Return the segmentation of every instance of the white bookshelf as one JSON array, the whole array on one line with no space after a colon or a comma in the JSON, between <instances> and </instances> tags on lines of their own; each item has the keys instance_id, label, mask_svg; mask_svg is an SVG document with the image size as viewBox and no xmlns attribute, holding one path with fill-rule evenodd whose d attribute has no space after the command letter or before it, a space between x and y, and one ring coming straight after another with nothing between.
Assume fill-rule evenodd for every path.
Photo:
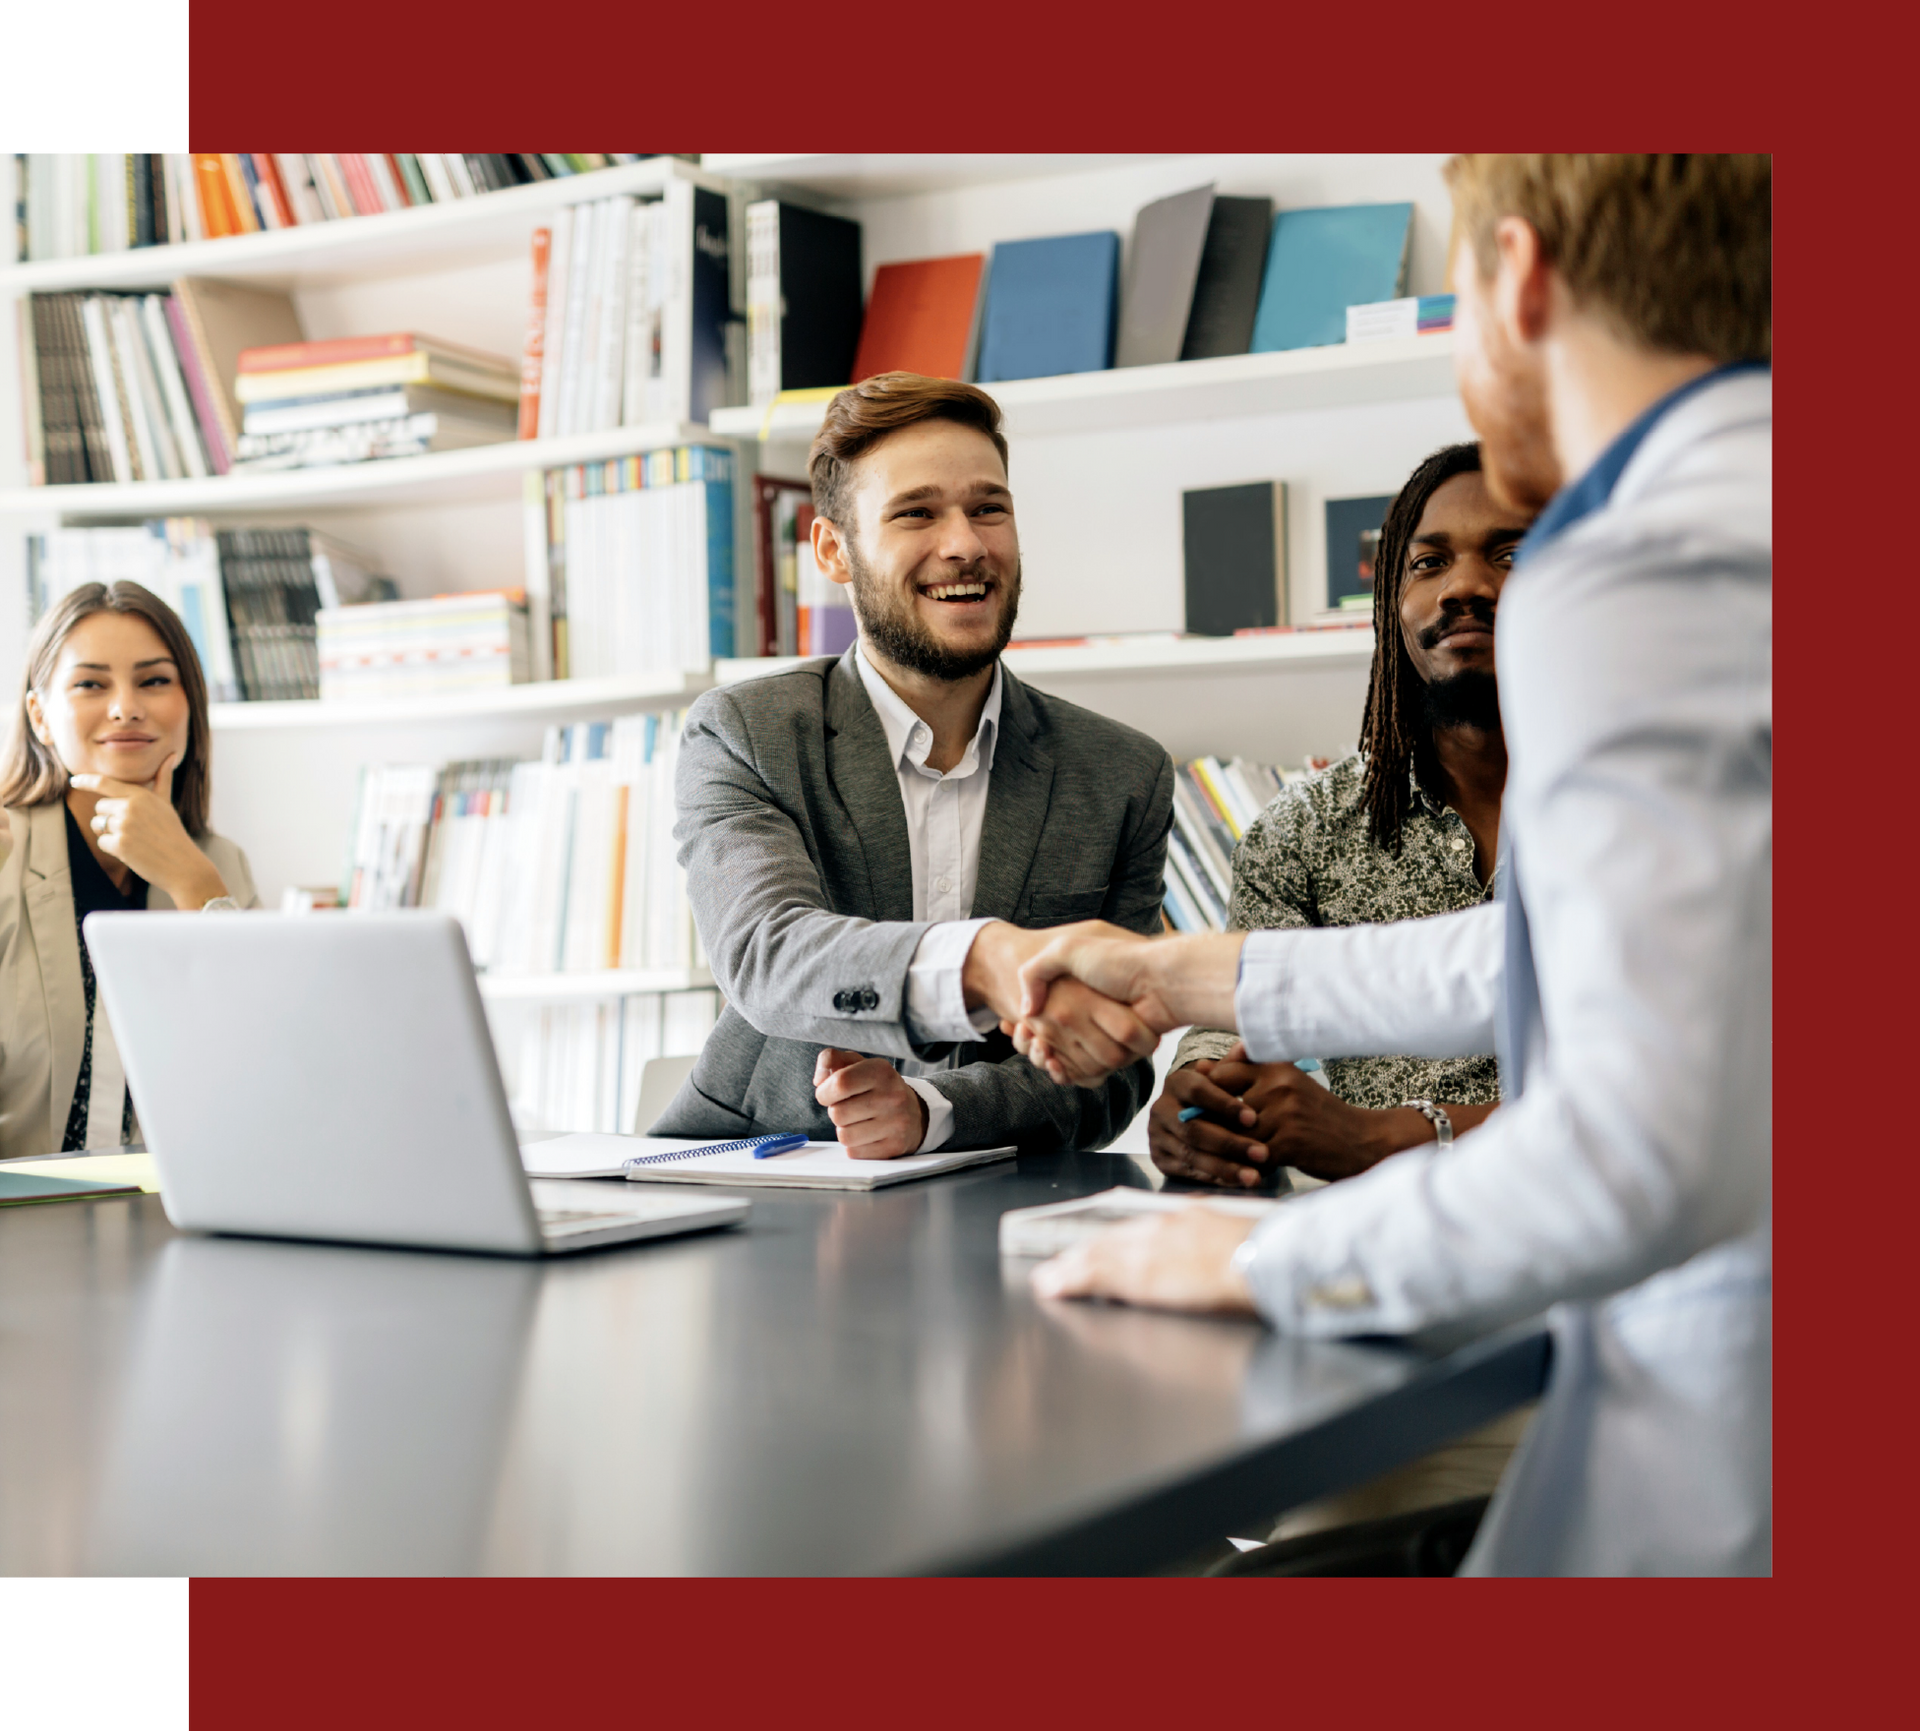
<instances>
[{"instance_id":1,"label":"white bookshelf","mask_svg":"<svg viewBox=\"0 0 1920 1731\"><path fill-rule=\"evenodd\" d=\"M1090 640L1084 643L1011 644L1005 653L1005 664L1024 680L1042 680L1065 689L1083 679L1104 679L1117 674L1216 676L1223 672L1280 672L1295 668L1371 662L1374 635L1370 626L1328 626L1281 633L1228 637L1193 637L1170 633ZM725 686L803 666L806 658L723 659L715 664L715 682Z\"/></svg>"},{"instance_id":2,"label":"white bookshelf","mask_svg":"<svg viewBox=\"0 0 1920 1731\"><path fill-rule=\"evenodd\" d=\"M701 157L703 170L777 188L800 188L835 199L894 197L939 192L1171 160L1163 155L1044 155L1026 154L708 154Z\"/></svg>"},{"instance_id":3,"label":"white bookshelf","mask_svg":"<svg viewBox=\"0 0 1920 1731\"><path fill-rule=\"evenodd\" d=\"M1218 641L1181 638L1180 491L1267 477L1288 481L1293 614L1319 606L1324 498L1393 491L1422 454L1466 430L1453 395L1450 336L993 384L1007 416L1027 573L1020 632L1033 638L1122 633L1096 644L1012 650L1008 662L1024 680L1145 729L1181 757L1215 750L1292 762L1354 743L1372 640L1366 630ZM1140 205L1210 179L1222 193L1264 192L1283 206L1411 197L1417 204L1411 293L1436 289L1446 214L1437 158L709 154L699 167L667 158L385 215L125 254L0 267L0 302L38 290L159 288L189 273L285 289L314 337L410 327L506 355L520 353L531 230L561 206L612 194L659 191L674 179L757 195L786 188L863 222L866 265L992 247L997 241L1111 226L1127 236ZM179 482L27 489L11 429L0 427L0 530L10 541L30 526L198 514L219 521L311 521L389 558L408 595L521 581L525 475L684 442L738 440L745 471L800 474L821 405L716 412L710 427L653 426L320 470ZM769 672L778 664L736 659L699 674L630 682L557 682L431 699L217 706L216 812L253 854L270 901L282 883L322 883L335 873L358 763L535 753L546 725L684 705L710 686ZM0 362L0 393L15 428L11 362ZM18 656L19 626L0 627L0 656ZM747 540L737 577L752 586Z\"/></svg>"},{"instance_id":4,"label":"white bookshelf","mask_svg":"<svg viewBox=\"0 0 1920 1731\"><path fill-rule=\"evenodd\" d=\"M326 467L181 480L26 487L0 492L0 517L55 515L68 524L176 515L214 515L410 505L446 505L488 499L519 500L524 474L633 455L676 445L723 443L706 428L684 423L664 423L537 440L511 440L459 450Z\"/></svg>"},{"instance_id":5,"label":"white bookshelf","mask_svg":"<svg viewBox=\"0 0 1920 1731\"><path fill-rule=\"evenodd\" d=\"M476 977L481 996L489 1003L549 1004L593 1002L629 996L711 989L716 983L707 968L686 969L623 969L535 975L508 975L480 974Z\"/></svg>"},{"instance_id":6,"label":"white bookshelf","mask_svg":"<svg viewBox=\"0 0 1920 1731\"><path fill-rule=\"evenodd\" d=\"M710 674L689 672L617 678L551 680L430 696L354 701L339 700L219 703L209 706L214 733L246 733L299 730L346 730L382 726L397 731L465 722L548 725L684 706L714 683Z\"/></svg>"},{"instance_id":7,"label":"white bookshelf","mask_svg":"<svg viewBox=\"0 0 1920 1731\"><path fill-rule=\"evenodd\" d=\"M1160 427L1205 420L1328 409L1451 395L1454 391L1453 336L1446 332L1408 338L1001 382L984 386L1003 410L1009 437L1105 432L1127 427ZM709 422L713 432L769 442L807 443L819 431L826 405L818 401L716 411Z\"/></svg>"},{"instance_id":8,"label":"white bookshelf","mask_svg":"<svg viewBox=\"0 0 1920 1731\"><path fill-rule=\"evenodd\" d=\"M564 205L617 195L658 193L674 178L725 192L727 183L681 160L656 156L645 161L409 209L196 242L0 267L0 298L70 289L130 290L163 288L181 276L208 276L289 291L390 276L404 277L522 256L534 226Z\"/></svg>"}]
</instances>

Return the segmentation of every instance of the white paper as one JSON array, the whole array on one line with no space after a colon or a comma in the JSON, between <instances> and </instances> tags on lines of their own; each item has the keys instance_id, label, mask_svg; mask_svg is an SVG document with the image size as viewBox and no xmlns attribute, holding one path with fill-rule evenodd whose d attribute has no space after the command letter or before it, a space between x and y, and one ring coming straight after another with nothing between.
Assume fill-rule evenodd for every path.
<instances>
[{"instance_id":1,"label":"white paper","mask_svg":"<svg viewBox=\"0 0 1920 1731\"><path fill-rule=\"evenodd\" d=\"M522 1146L522 1161L531 1177L622 1177L646 1181L752 1183L782 1186L869 1189L1015 1156L1012 1146L983 1150L953 1149L883 1161L853 1159L835 1142L811 1142L787 1154L757 1160L749 1149L723 1153L703 1152L725 1144L709 1140L580 1133ZM629 1169L625 1163L633 1158L682 1151L688 1158Z\"/></svg>"}]
</instances>

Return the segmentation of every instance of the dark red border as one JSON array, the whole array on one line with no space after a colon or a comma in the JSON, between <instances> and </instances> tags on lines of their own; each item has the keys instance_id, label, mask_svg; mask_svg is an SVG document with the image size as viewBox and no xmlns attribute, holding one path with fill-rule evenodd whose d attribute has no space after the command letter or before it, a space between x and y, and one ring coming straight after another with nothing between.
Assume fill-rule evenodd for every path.
<instances>
[{"instance_id":1,"label":"dark red border","mask_svg":"<svg viewBox=\"0 0 1920 1731\"><path fill-rule=\"evenodd\" d=\"M595 1724L685 1710L705 1718L1061 1719L1178 1725L1503 1720L1706 1724L1842 1704L1865 1692L1903 1586L1910 1434L1879 1390L1904 1383L1906 1353L1887 1354L1875 1323L1913 1308L1895 1280L1915 1263L1911 1123L1914 805L1908 794L1913 674L1902 545L1910 488L1910 153L1860 136L1862 119L1911 107L1879 84L1893 63L1835 14L1778 36L1756 14L1644 4L1527 10L1410 8L1400 28L1383 9L1003 7L927 14L873 5L602 15L418 4L373 23L199 0L192 10L192 142L573 142L919 149L1373 149L1506 140L1773 149L1778 153L1783 400L1780 913L1776 999L1780 1018L1779 1578L1771 1583L1512 1584L1450 1589L1375 1583L196 1582L192 1594L195 1725L506 1724L588 1715Z\"/></svg>"}]
</instances>

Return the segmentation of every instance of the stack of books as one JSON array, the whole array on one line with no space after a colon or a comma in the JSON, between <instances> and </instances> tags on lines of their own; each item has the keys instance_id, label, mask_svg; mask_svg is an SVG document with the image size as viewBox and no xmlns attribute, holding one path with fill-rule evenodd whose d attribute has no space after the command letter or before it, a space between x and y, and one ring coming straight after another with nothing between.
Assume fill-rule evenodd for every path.
<instances>
[{"instance_id":1,"label":"stack of books","mask_svg":"<svg viewBox=\"0 0 1920 1731\"><path fill-rule=\"evenodd\" d=\"M29 608L34 619L71 589L87 582L137 581L178 612L196 648L212 701L297 700L321 695L316 622L323 609L347 609L392 597L396 588L371 556L308 527L217 530L200 518L171 518L138 526L50 529L27 537Z\"/></svg>"},{"instance_id":2,"label":"stack of books","mask_svg":"<svg viewBox=\"0 0 1920 1731\"><path fill-rule=\"evenodd\" d=\"M299 226L453 200L642 159L636 153L347 154L240 153L48 154L17 157L18 201L23 219L19 257L26 260L66 258Z\"/></svg>"},{"instance_id":3,"label":"stack of books","mask_svg":"<svg viewBox=\"0 0 1920 1731\"><path fill-rule=\"evenodd\" d=\"M363 772L341 900L349 909L435 908L460 918L475 962L482 970L523 976L625 969L691 969L703 961L672 839L674 774L685 711L550 729L539 760L373 767Z\"/></svg>"},{"instance_id":4,"label":"stack of books","mask_svg":"<svg viewBox=\"0 0 1920 1731\"><path fill-rule=\"evenodd\" d=\"M423 601L399 601L322 610L317 614L318 696L324 701L419 697L508 686L529 679L528 616L524 592L517 589L444 595Z\"/></svg>"},{"instance_id":5,"label":"stack of books","mask_svg":"<svg viewBox=\"0 0 1920 1731\"><path fill-rule=\"evenodd\" d=\"M208 380L212 365L190 317L190 285L180 283L173 294L34 294L22 305L22 392L31 485L200 478L225 471L229 458Z\"/></svg>"},{"instance_id":6,"label":"stack of books","mask_svg":"<svg viewBox=\"0 0 1920 1731\"><path fill-rule=\"evenodd\" d=\"M566 207L532 236L532 287L521 369L519 433L522 438L565 436L632 426L707 420L711 410L735 399L728 374L740 371L740 358L728 361L732 318L728 205L724 195L675 179L654 199L620 196Z\"/></svg>"},{"instance_id":7,"label":"stack of books","mask_svg":"<svg viewBox=\"0 0 1920 1731\"><path fill-rule=\"evenodd\" d=\"M605 677L706 669L710 659L734 654L734 457L726 450L692 445L548 473L544 514L554 626L555 677Z\"/></svg>"},{"instance_id":8,"label":"stack of books","mask_svg":"<svg viewBox=\"0 0 1920 1731\"><path fill-rule=\"evenodd\" d=\"M249 470L286 469L409 455L503 441L514 437L520 378L510 361L414 332L251 347L239 353L234 393L244 412L235 466Z\"/></svg>"},{"instance_id":9,"label":"stack of books","mask_svg":"<svg viewBox=\"0 0 1920 1731\"><path fill-rule=\"evenodd\" d=\"M1300 771L1264 766L1236 758L1225 764L1209 755L1179 766L1176 771L1174 825L1168 839L1165 910L1169 923L1181 933L1225 930L1230 901L1233 850L1252 823L1285 786L1302 781L1326 765L1326 759L1313 759Z\"/></svg>"},{"instance_id":10,"label":"stack of books","mask_svg":"<svg viewBox=\"0 0 1920 1731\"><path fill-rule=\"evenodd\" d=\"M635 1123L644 1063L654 1057L698 1054L718 1017L719 994L708 989L659 994L642 994L589 1004L526 1006L492 1003L488 1009L512 1114L520 1130L588 1131L629 1134L646 1128Z\"/></svg>"}]
</instances>

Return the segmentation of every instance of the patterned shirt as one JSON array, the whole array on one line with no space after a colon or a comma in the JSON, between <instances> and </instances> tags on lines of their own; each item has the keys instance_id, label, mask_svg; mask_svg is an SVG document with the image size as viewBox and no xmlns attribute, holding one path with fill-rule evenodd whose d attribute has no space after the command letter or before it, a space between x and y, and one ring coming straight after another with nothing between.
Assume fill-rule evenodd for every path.
<instances>
[{"instance_id":1,"label":"patterned shirt","mask_svg":"<svg viewBox=\"0 0 1920 1731\"><path fill-rule=\"evenodd\" d=\"M1462 910L1493 899L1493 882L1482 887L1475 874L1473 837L1458 813L1431 798L1415 778L1398 856L1372 843L1362 796L1365 758L1357 753L1286 789L1249 828L1233 854L1229 928L1243 930L1391 922ZM1414 1098L1470 1104L1494 1103L1500 1099L1496 1060L1487 1056L1433 1060L1399 1057L1327 1058L1324 1071L1333 1092L1353 1105L1390 1109ZM1174 1066L1223 1055L1238 1037L1232 1033L1195 1027L1180 1042Z\"/></svg>"}]
</instances>

